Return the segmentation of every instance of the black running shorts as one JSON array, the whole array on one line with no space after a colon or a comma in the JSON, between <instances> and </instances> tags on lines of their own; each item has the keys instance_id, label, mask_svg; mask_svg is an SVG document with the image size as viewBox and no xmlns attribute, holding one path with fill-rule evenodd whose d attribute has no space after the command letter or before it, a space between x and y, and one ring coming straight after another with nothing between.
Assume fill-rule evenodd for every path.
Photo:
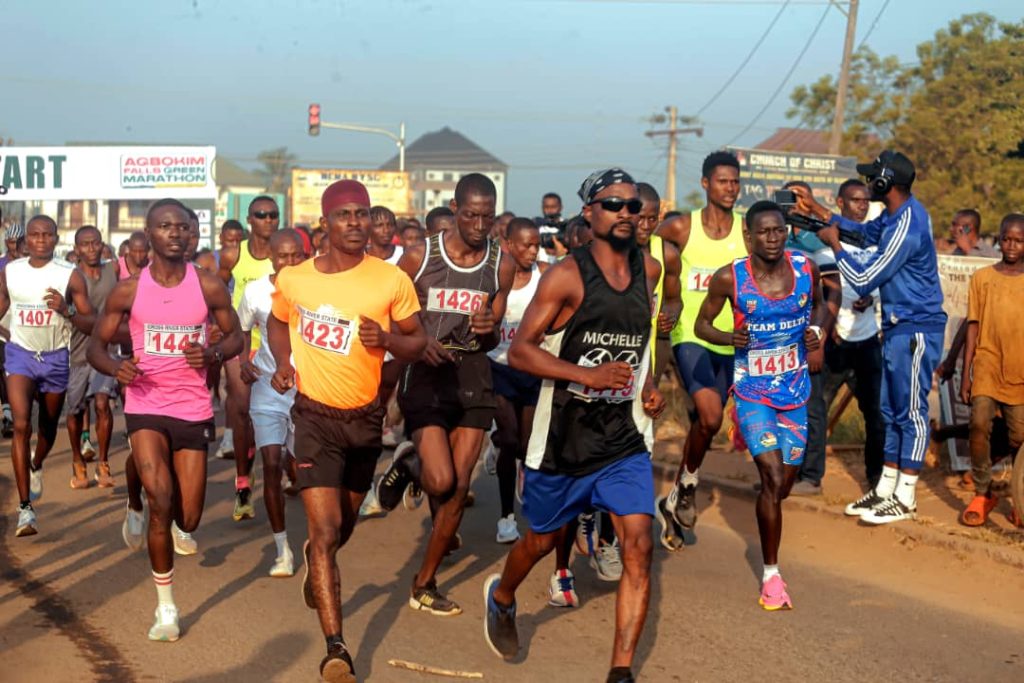
<instances>
[{"instance_id":1,"label":"black running shorts","mask_svg":"<svg viewBox=\"0 0 1024 683\"><path fill-rule=\"evenodd\" d=\"M421 361L409 366L401 379L398 397L398 403L405 420L406 433L410 435L417 430L429 426L439 426L449 432L459 427L489 430L493 419L496 406L489 357L483 352L456 354L456 361L433 367Z\"/></svg>"},{"instance_id":2,"label":"black running shorts","mask_svg":"<svg viewBox=\"0 0 1024 683\"><path fill-rule=\"evenodd\" d=\"M294 449L296 460L297 484L300 489L318 487L343 487L355 493L365 493L370 489L377 461L382 449L382 429L385 410L378 400L361 408L344 410L325 405L298 392L291 412L294 429Z\"/></svg>"},{"instance_id":3,"label":"black running shorts","mask_svg":"<svg viewBox=\"0 0 1024 683\"><path fill-rule=\"evenodd\" d=\"M200 421L196 422L183 420L169 416L145 414L125 414L126 430L130 437L134 432L142 430L154 431L163 435L168 441L172 453L182 450L192 450L206 453L209 442L213 440L215 435L215 424L213 420Z\"/></svg>"}]
</instances>

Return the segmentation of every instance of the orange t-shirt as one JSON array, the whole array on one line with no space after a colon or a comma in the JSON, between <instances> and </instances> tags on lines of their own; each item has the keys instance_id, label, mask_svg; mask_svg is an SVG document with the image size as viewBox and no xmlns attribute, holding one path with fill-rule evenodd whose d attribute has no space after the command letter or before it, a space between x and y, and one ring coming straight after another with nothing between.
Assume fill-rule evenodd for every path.
<instances>
[{"instance_id":1,"label":"orange t-shirt","mask_svg":"<svg viewBox=\"0 0 1024 683\"><path fill-rule=\"evenodd\" d=\"M1016 310L1024 298L1024 275L1013 276L1000 273L992 265L975 271L970 280L967 321L979 323L976 352L974 357L972 395L987 396L999 402L1014 405L1024 405L1024 358L1019 351L1024 335L1024 317Z\"/></svg>"},{"instance_id":2,"label":"orange t-shirt","mask_svg":"<svg viewBox=\"0 0 1024 683\"><path fill-rule=\"evenodd\" d=\"M319 272L315 265L316 259L310 259L299 265L285 268L278 274L271 312L277 319L288 323L298 391L318 402L338 409L355 409L371 403L377 397L385 350L363 346L358 335L361 315L374 320L388 331L393 320L406 320L421 310L413 283L402 270L368 254L359 265L347 271L331 274Z\"/></svg>"}]
</instances>

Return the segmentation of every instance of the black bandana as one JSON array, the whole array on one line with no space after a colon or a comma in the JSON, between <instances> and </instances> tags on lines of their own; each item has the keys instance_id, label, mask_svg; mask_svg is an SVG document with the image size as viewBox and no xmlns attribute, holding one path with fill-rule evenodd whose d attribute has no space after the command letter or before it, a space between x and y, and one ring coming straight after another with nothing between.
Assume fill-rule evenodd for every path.
<instances>
[{"instance_id":1,"label":"black bandana","mask_svg":"<svg viewBox=\"0 0 1024 683\"><path fill-rule=\"evenodd\" d=\"M636 184L631 176L619 167L595 171L582 184L577 193L585 205L591 203L596 195L602 190L611 185L619 183Z\"/></svg>"}]
</instances>

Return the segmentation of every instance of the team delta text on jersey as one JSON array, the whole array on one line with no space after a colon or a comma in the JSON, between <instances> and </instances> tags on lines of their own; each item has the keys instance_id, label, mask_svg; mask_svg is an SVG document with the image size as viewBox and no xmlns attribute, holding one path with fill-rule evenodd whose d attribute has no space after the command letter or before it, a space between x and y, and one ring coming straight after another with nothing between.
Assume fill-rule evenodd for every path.
<instances>
[{"instance_id":1,"label":"team delta text on jersey","mask_svg":"<svg viewBox=\"0 0 1024 683\"><path fill-rule=\"evenodd\" d=\"M631 283L624 291L617 291L608 283L588 247L572 251L579 269L584 293L580 306L562 328L547 332L542 348L563 360L586 367L593 367L610 361L624 361L633 367L633 376L628 386L618 390L594 390L578 384L547 379L543 382L526 459L527 467L560 474L583 475L596 471L613 461L647 451L647 445L637 418L642 412L641 392L649 361L650 312L651 302L647 286L643 254L637 247L630 252Z\"/></svg>"},{"instance_id":2,"label":"team delta text on jersey","mask_svg":"<svg viewBox=\"0 0 1024 683\"><path fill-rule=\"evenodd\" d=\"M747 348L735 350L734 391L739 398L785 410L804 405L809 397L810 387L803 334L810 321L812 298L813 278L809 261L803 254L786 251L785 256L793 272L793 288L787 296L778 299L765 295L759 288L748 257L735 260L732 266L735 286L734 295L734 324L736 329L746 324L749 335Z\"/></svg>"}]
</instances>

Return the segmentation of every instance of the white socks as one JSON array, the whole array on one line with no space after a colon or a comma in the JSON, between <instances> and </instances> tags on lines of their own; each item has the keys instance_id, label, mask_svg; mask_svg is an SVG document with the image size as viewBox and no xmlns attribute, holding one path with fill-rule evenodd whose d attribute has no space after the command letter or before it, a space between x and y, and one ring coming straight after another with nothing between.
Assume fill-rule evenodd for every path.
<instances>
[{"instance_id":1,"label":"white socks","mask_svg":"<svg viewBox=\"0 0 1024 683\"><path fill-rule=\"evenodd\" d=\"M762 583L764 583L771 579L774 576L780 575L779 567L777 563L773 565L764 565Z\"/></svg>"},{"instance_id":2,"label":"white socks","mask_svg":"<svg viewBox=\"0 0 1024 683\"><path fill-rule=\"evenodd\" d=\"M174 605L172 586L174 569L173 568L166 573L161 574L154 571L152 573L158 596L158 602L162 605Z\"/></svg>"},{"instance_id":3,"label":"white socks","mask_svg":"<svg viewBox=\"0 0 1024 683\"><path fill-rule=\"evenodd\" d=\"M919 475L915 474L912 475L901 472L895 490L895 496L903 505L912 510L916 508L916 486Z\"/></svg>"},{"instance_id":4,"label":"white socks","mask_svg":"<svg viewBox=\"0 0 1024 683\"><path fill-rule=\"evenodd\" d=\"M280 557L292 554L287 540L287 531L281 531L283 532L273 533L273 538L276 546L277 556Z\"/></svg>"},{"instance_id":5,"label":"white socks","mask_svg":"<svg viewBox=\"0 0 1024 683\"><path fill-rule=\"evenodd\" d=\"M892 496L896 489L899 472L898 468L894 467L884 466L879 480L875 488L876 495L883 499Z\"/></svg>"}]
</instances>

